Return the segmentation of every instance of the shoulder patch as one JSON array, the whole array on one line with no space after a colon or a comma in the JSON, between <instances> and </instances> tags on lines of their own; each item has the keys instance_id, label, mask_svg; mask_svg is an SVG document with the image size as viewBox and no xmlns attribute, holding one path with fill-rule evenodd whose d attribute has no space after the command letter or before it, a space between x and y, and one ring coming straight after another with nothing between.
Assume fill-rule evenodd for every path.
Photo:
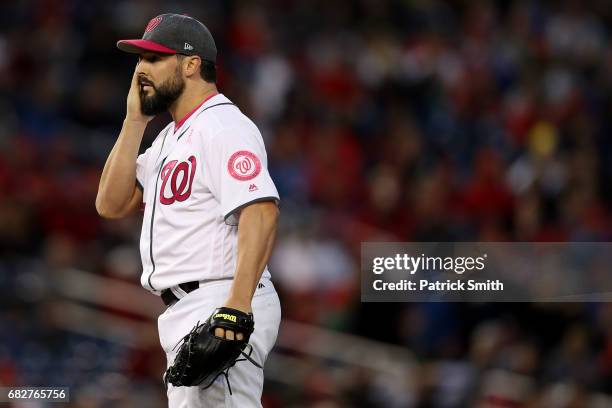
<instances>
[{"instance_id":1,"label":"shoulder patch","mask_svg":"<svg viewBox=\"0 0 612 408\"><path fill-rule=\"evenodd\" d=\"M227 168L230 175L234 178L240 181L246 181L254 178L261 172L261 163L258 157L253 152L242 150L234 153L228 161Z\"/></svg>"}]
</instances>

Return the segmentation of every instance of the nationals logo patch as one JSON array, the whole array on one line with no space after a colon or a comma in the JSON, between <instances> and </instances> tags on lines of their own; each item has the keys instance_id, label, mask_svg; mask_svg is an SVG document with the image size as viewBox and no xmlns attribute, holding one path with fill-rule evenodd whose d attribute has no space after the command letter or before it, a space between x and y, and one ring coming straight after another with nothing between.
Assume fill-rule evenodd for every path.
<instances>
[{"instance_id":1,"label":"nationals logo patch","mask_svg":"<svg viewBox=\"0 0 612 408\"><path fill-rule=\"evenodd\" d=\"M258 157L250 151L242 150L234 153L230 158L228 162L228 171L232 177L240 181L246 181L254 178L261 172L261 163Z\"/></svg>"}]
</instances>

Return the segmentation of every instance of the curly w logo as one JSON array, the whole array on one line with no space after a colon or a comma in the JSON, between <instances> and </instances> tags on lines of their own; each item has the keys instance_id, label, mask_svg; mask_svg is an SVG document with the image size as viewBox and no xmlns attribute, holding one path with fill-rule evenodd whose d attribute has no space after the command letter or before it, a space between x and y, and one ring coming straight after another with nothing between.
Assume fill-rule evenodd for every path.
<instances>
[{"instance_id":1,"label":"curly w logo","mask_svg":"<svg viewBox=\"0 0 612 408\"><path fill-rule=\"evenodd\" d=\"M159 17L154 17L154 18L150 20L145 29L145 33L147 33L151 31L162 21L162 17L158 16Z\"/></svg>"},{"instance_id":2,"label":"curly w logo","mask_svg":"<svg viewBox=\"0 0 612 408\"><path fill-rule=\"evenodd\" d=\"M187 161L179 162L176 160L172 160L165 165L160 174L162 182L159 195L161 204L170 205L177 201L181 202L190 197L192 188L193 181L196 169L196 160L194 156L190 156Z\"/></svg>"}]
</instances>

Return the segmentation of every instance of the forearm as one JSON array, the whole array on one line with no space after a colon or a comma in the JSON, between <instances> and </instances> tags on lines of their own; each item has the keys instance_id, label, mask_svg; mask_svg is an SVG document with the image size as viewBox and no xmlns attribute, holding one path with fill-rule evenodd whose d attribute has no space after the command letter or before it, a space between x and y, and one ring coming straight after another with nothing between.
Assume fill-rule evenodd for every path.
<instances>
[{"instance_id":1,"label":"forearm","mask_svg":"<svg viewBox=\"0 0 612 408\"><path fill-rule=\"evenodd\" d=\"M241 310L250 310L252 298L262 274L271 254L276 233L277 221L279 212L275 203L269 202L264 202L249 206L242 210L238 230L238 248L237 265L228 303Z\"/></svg>"},{"instance_id":2,"label":"forearm","mask_svg":"<svg viewBox=\"0 0 612 408\"><path fill-rule=\"evenodd\" d=\"M146 125L147 123L125 120L122 129L116 142L106 162L101 177L96 202L96 208L100 214L114 214L120 212L129 202L133 195L136 178L136 160Z\"/></svg>"}]
</instances>

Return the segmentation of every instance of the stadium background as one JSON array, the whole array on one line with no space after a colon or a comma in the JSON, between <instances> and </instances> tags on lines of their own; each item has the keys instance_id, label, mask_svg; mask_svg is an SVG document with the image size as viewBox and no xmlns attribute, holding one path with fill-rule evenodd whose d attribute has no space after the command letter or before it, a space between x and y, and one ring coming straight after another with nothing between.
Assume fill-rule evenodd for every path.
<instances>
[{"instance_id":1,"label":"stadium background","mask_svg":"<svg viewBox=\"0 0 612 408\"><path fill-rule=\"evenodd\" d=\"M277 349L268 362L265 407L612 407L612 307L609 303L491 304L361 304L359 294L359 245L361 241L603 241L611 240L612 116L612 53L610 41L612 10L608 1L276 0L241 2L23 0L0 3L0 385L68 385L72 391L71 407L162 407L165 401L160 379L164 364L153 321L162 303L137 286L140 269L138 249L139 217L109 222L98 218L94 205L100 170L121 126L134 58L115 49L117 39L139 37L148 19L163 12L185 12L207 23L219 45L219 88L260 126L267 145L270 169L282 196L282 222L271 269L282 299L284 320ZM144 144L171 118L163 115L150 124Z\"/></svg>"}]
</instances>

